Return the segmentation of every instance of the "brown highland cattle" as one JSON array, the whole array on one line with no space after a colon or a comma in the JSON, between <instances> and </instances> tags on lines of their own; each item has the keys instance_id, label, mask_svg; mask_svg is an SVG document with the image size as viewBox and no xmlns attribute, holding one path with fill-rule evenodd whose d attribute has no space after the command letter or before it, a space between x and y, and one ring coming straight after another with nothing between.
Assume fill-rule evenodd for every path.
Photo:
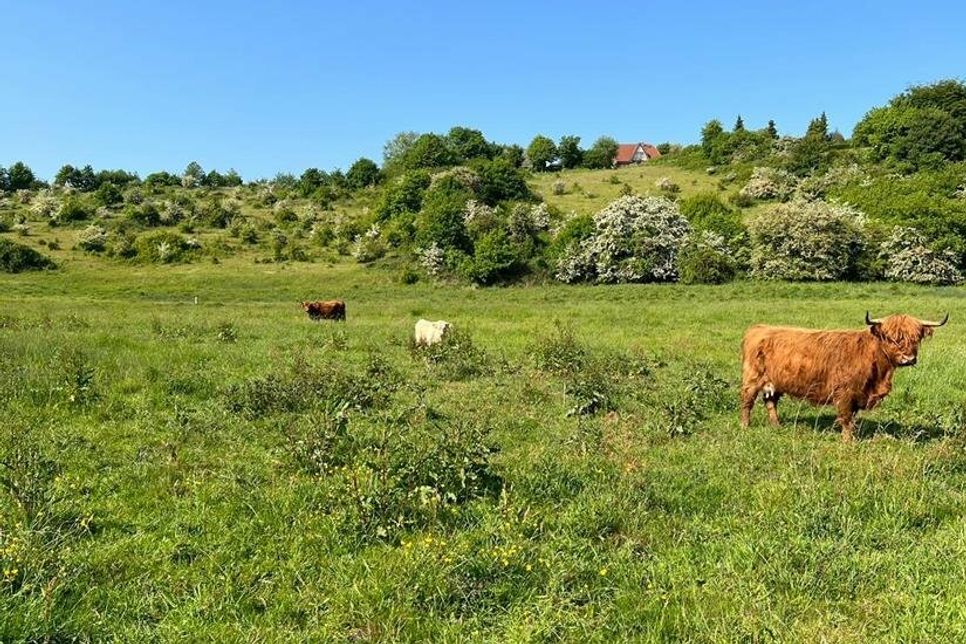
<instances>
[{"instance_id":1,"label":"brown highland cattle","mask_svg":"<svg viewBox=\"0 0 966 644\"><path fill-rule=\"evenodd\" d=\"M328 301L300 302L303 309L312 321L325 320L333 320L346 321L346 306L344 301L340 300L332 300Z\"/></svg>"},{"instance_id":2,"label":"brown highland cattle","mask_svg":"<svg viewBox=\"0 0 966 644\"><path fill-rule=\"evenodd\" d=\"M893 315L880 320L871 319L867 311L866 318L867 330L827 331L758 325L750 327L745 334L742 346L741 424L747 428L756 398L761 393L772 425L778 426L777 403L785 394L818 405L834 405L837 411L837 422L841 426L843 440L849 441L854 439L854 417L857 411L872 409L890 393L895 368L916 364L920 342L932 334L933 328L947 324L948 312L941 322L924 321L905 315Z\"/></svg>"}]
</instances>

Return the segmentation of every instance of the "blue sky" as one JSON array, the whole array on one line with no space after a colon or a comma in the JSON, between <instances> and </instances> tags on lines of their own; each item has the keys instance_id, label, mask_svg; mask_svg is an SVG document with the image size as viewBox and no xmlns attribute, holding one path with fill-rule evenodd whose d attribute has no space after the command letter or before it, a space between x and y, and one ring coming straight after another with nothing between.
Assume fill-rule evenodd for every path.
<instances>
[{"instance_id":1,"label":"blue sky","mask_svg":"<svg viewBox=\"0 0 966 644\"><path fill-rule=\"evenodd\" d=\"M279 171L299 173L307 167L346 168L361 155L381 161L382 144L400 130L444 132L456 124L480 128L490 140L527 144L534 135L580 134L586 146L603 133L624 140L694 142L703 123L717 116L730 127L739 112L750 129L774 118L783 133L801 134L810 118L825 110L832 125L847 134L866 111L911 84L966 75L966 2L651 2L624 3L580 2L275 2L65 2L0 0L4 50L0 73L0 166L22 159L47 179L65 162L149 172L161 169L179 171L193 159L207 169L236 168L246 179L273 175Z\"/></svg>"}]
</instances>

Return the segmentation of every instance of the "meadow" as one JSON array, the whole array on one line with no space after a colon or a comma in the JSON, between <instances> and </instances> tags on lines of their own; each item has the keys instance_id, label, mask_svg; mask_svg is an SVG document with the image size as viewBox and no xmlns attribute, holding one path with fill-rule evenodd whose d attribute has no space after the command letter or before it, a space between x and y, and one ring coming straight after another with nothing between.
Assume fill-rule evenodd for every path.
<instances>
[{"instance_id":1,"label":"meadow","mask_svg":"<svg viewBox=\"0 0 966 644\"><path fill-rule=\"evenodd\" d=\"M350 262L257 264L244 257L172 266L132 265L81 257L54 271L0 277L0 640L437 641L966 641L966 425L964 289L896 284L798 284L740 281L720 286L646 285L479 288L400 283L392 270ZM738 427L739 342L746 326L758 322L859 329L866 309L879 316L897 312L952 320L924 345L919 366L899 371L892 396L875 412L862 414L859 442L843 445L830 411L784 401L782 428L767 427L760 406L749 430ZM410 348L412 326L419 317L450 320L459 330L450 344L432 352ZM347 323L314 323L305 318L296 300L341 296L348 304Z\"/></svg>"}]
</instances>

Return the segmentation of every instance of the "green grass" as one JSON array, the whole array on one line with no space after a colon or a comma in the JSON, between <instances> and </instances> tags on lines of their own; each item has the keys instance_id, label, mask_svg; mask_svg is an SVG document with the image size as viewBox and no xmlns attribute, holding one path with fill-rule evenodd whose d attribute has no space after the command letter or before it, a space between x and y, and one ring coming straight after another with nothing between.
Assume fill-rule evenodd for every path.
<instances>
[{"instance_id":1,"label":"green grass","mask_svg":"<svg viewBox=\"0 0 966 644\"><path fill-rule=\"evenodd\" d=\"M961 641L966 639L966 431L963 427L966 291L894 285L736 283L722 287L642 286L479 289L396 284L390 272L351 264L253 264L246 258L168 267L132 266L75 256L58 272L0 277L0 461L0 640L491 641ZM828 411L784 401L784 427L767 428L760 407L748 431L737 425L738 345L745 326L759 321L821 327L860 327L865 311L952 317L923 348L919 366L898 373L893 394L878 411L862 415L862 441L843 445ZM430 356L409 350L408 338L417 318L449 319L464 333L462 350ZM310 323L295 301L340 296L348 302L348 323ZM590 395L605 401L596 415L567 415ZM454 499L433 497L434 485Z\"/></svg>"},{"instance_id":2,"label":"green grass","mask_svg":"<svg viewBox=\"0 0 966 644\"><path fill-rule=\"evenodd\" d=\"M620 196L623 185L628 185L634 194L662 194L655 183L665 176L680 187L680 196L687 196L701 192L717 192L722 177L680 168L666 163L648 163L637 166L628 166L612 170L569 170L553 173L533 174L530 183L531 188L549 204L564 213L593 214ZM553 184L561 180L565 185L565 194L553 195ZM736 190L740 185L727 184Z\"/></svg>"}]
</instances>

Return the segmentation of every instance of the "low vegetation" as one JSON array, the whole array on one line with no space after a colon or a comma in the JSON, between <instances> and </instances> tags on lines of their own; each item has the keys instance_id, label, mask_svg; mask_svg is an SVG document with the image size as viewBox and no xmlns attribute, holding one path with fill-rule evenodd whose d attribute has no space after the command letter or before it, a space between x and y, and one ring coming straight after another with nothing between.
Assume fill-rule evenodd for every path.
<instances>
[{"instance_id":1,"label":"low vegetation","mask_svg":"<svg viewBox=\"0 0 966 644\"><path fill-rule=\"evenodd\" d=\"M318 265L264 265L229 257L221 264L129 265L81 255L67 270L0 276L0 640L283 639L358 640L755 639L780 631L789 641L956 640L966 635L960 612L963 576L950 574L964 557L962 498L966 399L959 385L966 337L956 322L958 290L900 285L742 283L719 286L540 286L500 289L398 284L394 275L347 262L325 270L326 288L346 296L348 323L308 321L295 300L319 288ZM920 366L899 371L893 395L876 412L860 415L860 444L842 445L831 411L788 403L784 427L769 429L760 414L748 431L737 427L738 342L746 325L760 321L823 327L860 327L866 308L933 315L952 309L952 321L923 346ZM409 339L415 319L440 315L453 322L455 332L440 346L412 348Z\"/></svg>"}]
</instances>

